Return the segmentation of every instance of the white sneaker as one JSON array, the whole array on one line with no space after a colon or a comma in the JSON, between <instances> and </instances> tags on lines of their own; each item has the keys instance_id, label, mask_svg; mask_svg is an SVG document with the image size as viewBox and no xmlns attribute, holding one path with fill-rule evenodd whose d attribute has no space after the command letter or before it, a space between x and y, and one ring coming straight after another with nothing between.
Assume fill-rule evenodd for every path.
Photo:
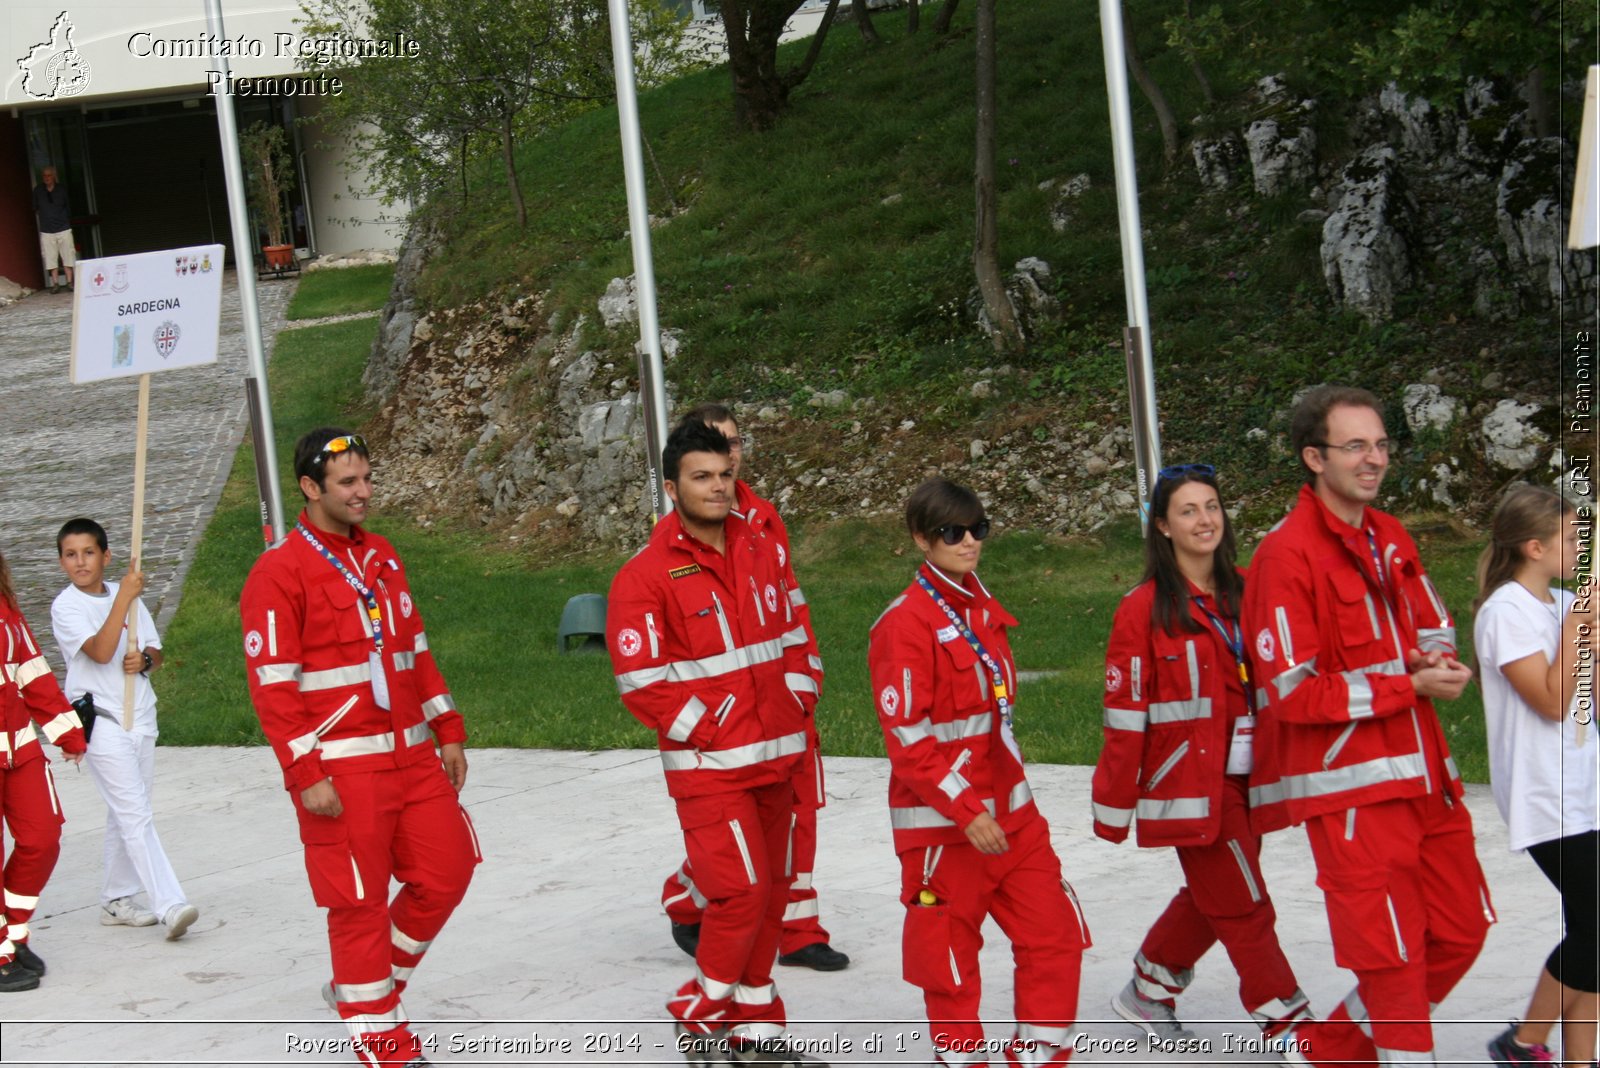
<instances>
[{"instance_id":1,"label":"white sneaker","mask_svg":"<svg viewBox=\"0 0 1600 1068\"><path fill-rule=\"evenodd\" d=\"M163 921L167 928L166 940L173 941L182 937L193 923L199 918L199 910L191 904L183 903L172 907L167 912Z\"/></svg>"},{"instance_id":2,"label":"white sneaker","mask_svg":"<svg viewBox=\"0 0 1600 1068\"><path fill-rule=\"evenodd\" d=\"M123 925L137 927L151 926L159 921L153 912L138 905L130 895L102 903L101 924L108 926Z\"/></svg>"},{"instance_id":3,"label":"white sneaker","mask_svg":"<svg viewBox=\"0 0 1600 1068\"><path fill-rule=\"evenodd\" d=\"M1180 1023L1173 1010L1162 1003L1143 996L1138 990L1134 982L1130 981L1120 992L1111 999L1111 1007L1119 1016L1141 1028L1157 1039L1168 1042L1195 1038L1195 1034Z\"/></svg>"}]
</instances>

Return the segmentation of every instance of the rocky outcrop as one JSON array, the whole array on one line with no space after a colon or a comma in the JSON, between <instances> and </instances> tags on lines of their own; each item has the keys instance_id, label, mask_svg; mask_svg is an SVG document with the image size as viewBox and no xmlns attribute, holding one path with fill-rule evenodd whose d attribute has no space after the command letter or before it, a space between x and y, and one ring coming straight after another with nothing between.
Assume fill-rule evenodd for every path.
<instances>
[{"instance_id":1,"label":"rocky outcrop","mask_svg":"<svg viewBox=\"0 0 1600 1068\"><path fill-rule=\"evenodd\" d=\"M1541 405L1502 398L1480 424L1485 456L1494 465L1507 471L1526 471L1535 466L1541 453L1549 444L1550 438L1531 421L1541 410Z\"/></svg>"},{"instance_id":2,"label":"rocky outcrop","mask_svg":"<svg viewBox=\"0 0 1600 1068\"><path fill-rule=\"evenodd\" d=\"M1572 189L1574 178L1572 165L1564 159L1565 142L1559 138L1523 140L1513 151L1500 177L1496 198L1496 220L1507 262L1525 306L1534 310L1564 303L1569 311L1581 315L1594 313L1595 253L1573 251L1566 248L1569 215L1560 191Z\"/></svg>"},{"instance_id":3,"label":"rocky outcrop","mask_svg":"<svg viewBox=\"0 0 1600 1068\"><path fill-rule=\"evenodd\" d=\"M1326 282L1332 299L1374 322L1390 318L1396 297L1412 279L1412 254L1405 226L1415 209L1408 196L1393 148L1379 145L1364 152L1344 169L1336 195L1338 205L1324 222L1320 257Z\"/></svg>"},{"instance_id":4,"label":"rocky outcrop","mask_svg":"<svg viewBox=\"0 0 1600 1068\"><path fill-rule=\"evenodd\" d=\"M440 240L438 232L424 222L418 222L410 228L396 258L396 268L389 299L381 313L378 332L363 377L363 384L369 396L380 401L389 398L397 388L399 369L404 363L415 341L414 332L417 325L416 302L416 283L423 267Z\"/></svg>"},{"instance_id":5,"label":"rocky outcrop","mask_svg":"<svg viewBox=\"0 0 1600 1068\"><path fill-rule=\"evenodd\" d=\"M1209 191L1221 191L1231 188L1237 183L1248 158L1244 145L1239 136L1231 130L1216 136L1199 135L1192 140L1191 149L1198 177L1202 186Z\"/></svg>"}]
</instances>

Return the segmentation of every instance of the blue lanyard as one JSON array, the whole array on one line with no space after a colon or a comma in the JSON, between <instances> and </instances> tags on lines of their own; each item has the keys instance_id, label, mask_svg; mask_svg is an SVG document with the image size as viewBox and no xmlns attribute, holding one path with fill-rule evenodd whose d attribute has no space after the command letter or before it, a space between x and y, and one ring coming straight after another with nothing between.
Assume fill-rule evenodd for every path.
<instances>
[{"instance_id":1,"label":"blue lanyard","mask_svg":"<svg viewBox=\"0 0 1600 1068\"><path fill-rule=\"evenodd\" d=\"M1235 619L1230 631L1227 621L1212 612L1200 595L1191 595L1191 600L1207 617L1218 632L1229 649L1235 661L1248 706L1251 712L1255 712L1255 697L1250 683L1247 660L1244 655L1244 647L1241 624Z\"/></svg>"},{"instance_id":2,"label":"blue lanyard","mask_svg":"<svg viewBox=\"0 0 1600 1068\"><path fill-rule=\"evenodd\" d=\"M303 522L297 524L295 529L326 561L336 569L345 580L364 600L376 650L381 653L383 649L382 615L375 594L330 551L320 542Z\"/></svg>"},{"instance_id":3,"label":"blue lanyard","mask_svg":"<svg viewBox=\"0 0 1600 1068\"><path fill-rule=\"evenodd\" d=\"M916 581L924 589L968 643L980 660L989 669L993 690L1003 722L1009 727L1013 722L1013 707L1003 672L998 662L987 650L961 617L947 602L926 577L919 572Z\"/></svg>"}]
</instances>

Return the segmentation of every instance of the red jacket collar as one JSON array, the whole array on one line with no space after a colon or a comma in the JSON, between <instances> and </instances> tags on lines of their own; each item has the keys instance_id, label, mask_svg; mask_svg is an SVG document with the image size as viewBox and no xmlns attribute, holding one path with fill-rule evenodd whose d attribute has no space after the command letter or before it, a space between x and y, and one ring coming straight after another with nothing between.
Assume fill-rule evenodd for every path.
<instances>
[{"instance_id":1,"label":"red jacket collar","mask_svg":"<svg viewBox=\"0 0 1600 1068\"><path fill-rule=\"evenodd\" d=\"M976 605L985 603L992 599L986 588L977 577L975 571L970 573L962 580L958 582L954 576L948 575L925 560L919 569L919 574L925 577L931 582L935 589L945 596L957 596Z\"/></svg>"},{"instance_id":2,"label":"red jacket collar","mask_svg":"<svg viewBox=\"0 0 1600 1068\"><path fill-rule=\"evenodd\" d=\"M360 525L351 526L351 533L348 537L325 530L311 521L306 511L302 510L299 516L299 522L312 532L322 544L332 550L365 544L365 532Z\"/></svg>"},{"instance_id":3,"label":"red jacket collar","mask_svg":"<svg viewBox=\"0 0 1600 1068\"><path fill-rule=\"evenodd\" d=\"M1353 526L1335 514L1317 494L1310 484L1303 484L1300 491L1300 500L1302 504L1308 501L1313 502L1315 513L1328 531L1341 540L1361 534L1374 529L1375 525L1373 517L1375 510L1370 507L1364 507L1361 526Z\"/></svg>"},{"instance_id":4,"label":"red jacket collar","mask_svg":"<svg viewBox=\"0 0 1600 1068\"><path fill-rule=\"evenodd\" d=\"M724 521L725 551L720 553L687 531L682 522L677 508L658 521L650 539L663 548L685 552L697 556L703 554L715 559L721 559L730 556L735 546L742 543L747 526L741 521Z\"/></svg>"}]
</instances>

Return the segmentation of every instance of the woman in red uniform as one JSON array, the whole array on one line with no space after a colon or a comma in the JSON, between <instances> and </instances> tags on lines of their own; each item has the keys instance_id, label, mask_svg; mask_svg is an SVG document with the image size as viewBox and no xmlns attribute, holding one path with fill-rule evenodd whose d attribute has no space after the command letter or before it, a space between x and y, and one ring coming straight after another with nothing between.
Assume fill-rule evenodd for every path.
<instances>
[{"instance_id":1,"label":"woman in red uniform","mask_svg":"<svg viewBox=\"0 0 1600 1068\"><path fill-rule=\"evenodd\" d=\"M1260 838L1249 829L1248 793L1254 708L1239 617L1244 575L1234 565L1234 538L1210 465L1194 464L1162 469L1152 494L1144 580L1120 602L1106 654L1103 748L1092 781L1094 832L1103 839L1122 842L1137 812L1140 846L1175 846L1186 881L1148 933L1134 960L1134 979L1111 1000L1116 1013L1160 1039L1192 1038L1176 1017L1174 1000L1190 983L1197 960L1220 940L1240 977L1240 1000L1268 1038L1281 1047L1287 1031L1308 1014L1307 1003L1275 934L1275 914L1259 865Z\"/></svg>"},{"instance_id":2,"label":"woman in red uniform","mask_svg":"<svg viewBox=\"0 0 1600 1068\"><path fill-rule=\"evenodd\" d=\"M42 746L44 741L60 746L69 761L80 762L87 747L77 715L63 695L16 602L5 557L0 555L0 724L0 814L13 841L0 878L0 988L0 993L36 989L46 966L29 945L29 921L38 904L38 898L57 861L64 818Z\"/></svg>"},{"instance_id":3,"label":"woman in red uniform","mask_svg":"<svg viewBox=\"0 0 1600 1068\"><path fill-rule=\"evenodd\" d=\"M1016 1032L997 1046L1011 1065L1065 1064L1069 1057L1068 1032L1075 1019L1082 952L1090 943L1088 930L1050 841L1048 824L1035 806L1011 725L1017 681L1007 634L1017 623L974 574L989 527L980 500L968 489L936 477L916 488L906 506L907 527L925 559L914 581L884 612L871 632L868 666L891 766L889 799L894 845L902 867L901 899L906 909L902 954L904 978L922 989L938 1064L949 1066L986 1065L988 1047L978 1015L981 990L978 962L983 920L991 915L1013 944Z\"/></svg>"}]
</instances>

